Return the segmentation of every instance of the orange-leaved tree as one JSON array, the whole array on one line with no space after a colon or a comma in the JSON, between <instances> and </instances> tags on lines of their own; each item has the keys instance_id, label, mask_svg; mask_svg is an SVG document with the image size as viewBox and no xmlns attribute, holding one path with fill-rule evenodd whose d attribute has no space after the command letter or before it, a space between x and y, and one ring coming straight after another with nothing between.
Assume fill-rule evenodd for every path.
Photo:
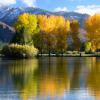
<instances>
[{"instance_id":1,"label":"orange-leaved tree","mask_svg":"<svg viewBox=\"0 0 100 100\"><path fill-rule=\"evenodd\" d=\"M45 34L43 38L44 38L46 45L47 43L47 48L49 51L53 50L60 51L60 52L65 50L67 47L67 34L69 30L70 26L70 22L63 17L59 16L50 15L50 16L43 15L39 15L38 17L38 21L40 29L42 32L43 33Z\"/></svg>"},{"instance_id":2,"label":"orange-leaved tree","mask_svg":"<svg viewBox=\"0 0 100 100\"><path fill-rule=\"evenodd\" d=\"M96 49L100 49L100 14L96 14L92 16L90 16L86 19L85 26L87 32L87 36L89 40L90 42L91 40L92 46L92 51L95 51Z\"/></svg>"}]
</instances>

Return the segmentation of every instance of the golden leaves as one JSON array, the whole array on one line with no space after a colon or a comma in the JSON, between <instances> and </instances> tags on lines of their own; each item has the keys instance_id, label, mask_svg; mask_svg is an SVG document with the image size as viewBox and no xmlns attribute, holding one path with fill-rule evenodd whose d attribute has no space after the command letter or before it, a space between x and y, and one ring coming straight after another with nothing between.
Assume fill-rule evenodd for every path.
<instances>
[{"instance_id":1,"label":"golden leaves","mask_svg":"<svg viewBox=\"0 0 100 100\"><path fill-rule=\"evenodd\" d=\"M95 46L95 50L98 44L99 46L100 42L100 14L95 14L95 15L88 17L85 23L85 27L87 31L87 36L90 41L91 39L91 41Z\"/></svg>"}]
</instances>

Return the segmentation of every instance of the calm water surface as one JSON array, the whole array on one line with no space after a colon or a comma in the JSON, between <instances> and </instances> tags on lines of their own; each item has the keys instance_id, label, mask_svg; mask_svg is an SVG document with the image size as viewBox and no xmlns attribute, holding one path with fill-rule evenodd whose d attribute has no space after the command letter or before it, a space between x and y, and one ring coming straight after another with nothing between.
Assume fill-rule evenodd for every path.
<instances>
[{"instance_id":1,"label":"calm water surface","mask_svg":"<svg viewBox=\"0 0 100 100\"><path fill-rule=\"evenodd\" d=\"M47 58L35 58L31 60L8 60L0 59L0 100L100 100L100 58L87 57L79 58L74 57L62 58L49 58L45 57Z\"/></svg>"}]
</instances>

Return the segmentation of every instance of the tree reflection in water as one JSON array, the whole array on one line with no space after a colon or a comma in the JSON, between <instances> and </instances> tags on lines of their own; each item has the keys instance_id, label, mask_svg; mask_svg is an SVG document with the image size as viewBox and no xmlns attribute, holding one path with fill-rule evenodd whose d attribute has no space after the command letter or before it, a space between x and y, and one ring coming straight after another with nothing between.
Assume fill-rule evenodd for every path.
<instances>
[{"instance_id":1,"label":"tree reflection in water","mask_svg":"<svg viewBox=\"0 0 100 100\"><path fill-rule=\"evenodd\" d=\"M49 97L54 100L56 100L55 97L61 98L65 96L63 95L73 95L73 93L77 93L79 91L82 89L87 90L88 88L89 94L90 92L89 96L92 95L100 99L100 59L98 58L83 58L67 57L69 58L63 57L57 57L59 58L54 57L48 58L50 57L44 57L40 58L36 58L29 60L0 60L0 91L4 91L4 90L8 92L12 91L13 94L13 92L17 95L16 99L27 100L32 98L33 99L34 97L34 100L38 98L43 98L40 100L44 100ZM76 94L76 98L78 95Z\"/></svg>"},{"instance_id":2,"label":"tree reflection in water","mask_svg":"<svg viewBox=\"0 0 100 100\"><path fill-rule=\"evenodd\" d=\"M98 99L100 99L100 59L98 58L92 58L91 61L91 70L87 78L87 86L90 93L90 94L94 96Z\"/></svg>"},{"instance_id":3,"label":"tree reflection in water","mask_svg":"<svg viewBox=\"0 0 100 100\"><path fill-rule=\"evenodd\" d=\"M14 62L10 64L9 70L12 76L13 81L16 88L20 93L20 95L19 93L20 97L26 100L30 97L32 96L36 96L37 94L37 81L34 75L34 69L35 71L38 66L38 60L36 59L32 59L34 60L19 60Z\"/></svg>"},{"instance_id":4,"label":"tree reflection in water","mask_svg":"<svg viewBox=\"0 0 100 100\"><path fill-rule=\"evenodd\" d=\"M52 96L58 96L56 95L61 96L63 96L64 92L65 91L69 91L70 87L70 82L68 78L67 63L67 61L65 59L61 58L55 58L57 59L53 58L48 58L44 59L40 59L39 65L40 63L41 67L40 65L39 67L36 71L35 73L37 77L38 75L39 91L39 95L42 96L40 95L45 96L49 95Z\"/></svg>"},{"instance_id":5,"label":"tree reflection in water","mask_svg":"<svg viewBox=\"0 0 100 100\"><path fill-rule=\"evenodd\" d=\"M79 81L80 77L81 69L82 69L81 64L81 60L79 59L78 61L77 58L75 62L74 60L73 67L73 71L71 81L71 89L74 90L72 89L76 89L80 88L80 82L79 84L80 79Z\"/></svg>"},{"instance_id":6,"label":"tree reflection in water","mask_svg":"<svg viewBox=\"0 0 100 100\"><path fill-rule=\"evenodd\" d=\"M36 60L38 59L32 60L30 60L16 61L10 64L9 70L13 79L14 84L17 90L20 91L20 98L27 99L32 97L36 97L37 95L41 97L41 96L44 97L49 96L53 97L57 95L59 96L63 96L64 92L65 91L69 91L70 87L70 82L68 78L67 67L67 61L65 59L59 58L54 59L52 58L45 58L47 59L42 59Z\"/></svg>"}]
</instances>

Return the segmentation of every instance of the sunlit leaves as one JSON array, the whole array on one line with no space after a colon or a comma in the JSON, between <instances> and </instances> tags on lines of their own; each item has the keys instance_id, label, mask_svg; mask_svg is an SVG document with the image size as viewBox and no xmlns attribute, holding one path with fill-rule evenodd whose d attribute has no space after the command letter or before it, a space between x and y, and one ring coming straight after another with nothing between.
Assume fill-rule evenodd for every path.
<instances>
[{"instance_id":1,"label":"sunlit leaves","mask_svg":"<svg viewBox=\"0 0 100 100\"><path fill-rule=\"evenodd\" d=\"M46 42L48 45L47 45L49 49L54 48L52 46L54 45L56 50L59 51L63 51L61 50L66 49L67 45L67 41L66 43L67 39L67 35L70 28L70 22L63 17L61 16L52 16L54 15L48 16L42 15L38 15L38 21L40 29L45 35L44 39L45 37L46 39L47 37Z\"/></svg>"},{"instance_id":2,"label":"sunlit leaves","mask_svg":"<svg viewBox=\"0 0 100 100\"><path fill-rule=\"evenodd\" d=\"M37 16L32 14L25 13L21 15L18 17L16 24L15 22L15 24L16 34L12 42L16 43L15 42L22 44L31 44L32 40L32 36L35 34L39 32L39 30L37 26L38 26L37 21Z\"/></svg>"},{"instance_id":3,"label":"sunlit leaves","mask_svg":"<svg viewBox=\"0 0 100 100\"><path fill-rule=\"evenodd\" d=\"M85 27L87 31L87 35L88 39L92 42L92 49L95 50L97 49L97 46L100 47L97 45L100 45L100 14L95 14L95 15L88 17L85 24ZM99 49L100 49L100 48L99 48Z\"/></svg>"},{"instance_id":4,"label":"sunlit leaves","mask_svg":"<svg viewBox=\"0 0 100 100\"><path fill-rule=\"evenodd\" d=\"M36 15L31 15L33 14L24 13L26 14L23 14L19 16L17 21L15 25L15 29L16 27L17 31L20 31L20 29L24 28L24 32L31 34L34 34L32 33L36 30L37 26L37 19Z\"/></svg>"}]
</instances>

